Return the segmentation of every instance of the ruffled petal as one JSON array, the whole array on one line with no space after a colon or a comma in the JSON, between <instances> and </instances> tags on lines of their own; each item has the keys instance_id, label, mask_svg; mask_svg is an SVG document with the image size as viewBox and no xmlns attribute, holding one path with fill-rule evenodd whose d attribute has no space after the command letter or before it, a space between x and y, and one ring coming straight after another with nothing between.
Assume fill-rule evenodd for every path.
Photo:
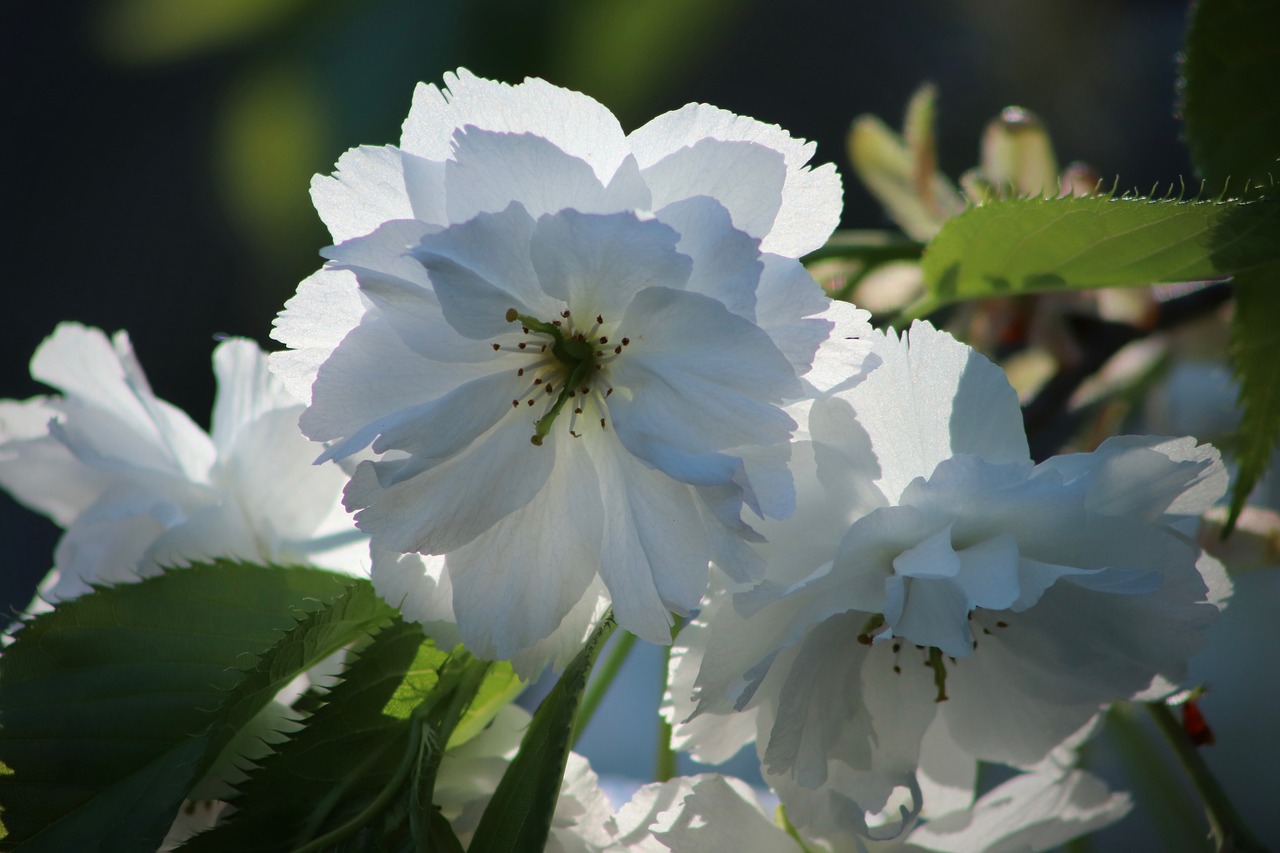
<instances>
[{"instance_id":1,"label":"ruffled petal","mask_svg":"<svg viewBox=\"0 0 1280 853\"><path fill-rule=\"evenodd\" d=\"M748 232L763 239L761 250L795 258L821 247L839 222L842 206L842 189L839 175L830 163L812 170L806 166L817 148L814 144L794 139L781 128L702 104L690 104L680 109L657 117L629 135L628 140L642 169L647 169L667 157L704 139L752 143L780 153L786 167L778 201L766 198L763 203L775 209L767 233ZM728 167L730 158L706 164L711 173L698 177L700 187L718 180ZM688 189L679 197L687 197L702 193ZM662 205L655 191L655 206ZM773 194L780 190L767 184Z\"/></svg>"},{"instance_id":2,"label":"ruffled petal","mask_svg":"<svg viewBox=\"0 0 1280 853\"><path fill-rule=\"evenodd\" d=\"M926 323L917 322L900 340L892 335L882 338L874 351L883 361L863 382L841 395L850 402L870 437L882 470L881 489L894 501L915 477L929 477L940 461L959 454L973 454L991 462L1015 462L1029 459L1018 399L1001 370L976 352Z\"/></svg>"},{"instance_id":3,"label":"ruffled petal","mask_svg":"<svg viewBox=\"0 0 1280 853\"><path fill-rule=\"evenodd\" d=\"M630 151L620 125L608 109L590 97L531 77L516 86L479 78L462 67L455 73L444 74L445 88L420 83L415 90L411 110L402 127L401 148L428 160L445 161L452 155L452 131L470 125L486 131L537 134L570 155L589 163L601 183L608 183Z\"/></svg>"},{"instance_id":4,"label":"ruffled petal","mask_svg":"<svg viewBox=\"0 0 1280 853\"><path fill-rule=\"evenodd\" d=\"M336 170L332 176L316 175L311 182L311 199L320 217L328 228L336 243L370 233L385 221L416 218L405 187L405 177L401 152L393 147L362 146L345 152L338 161Z\"/></svg>"}]
</instances>

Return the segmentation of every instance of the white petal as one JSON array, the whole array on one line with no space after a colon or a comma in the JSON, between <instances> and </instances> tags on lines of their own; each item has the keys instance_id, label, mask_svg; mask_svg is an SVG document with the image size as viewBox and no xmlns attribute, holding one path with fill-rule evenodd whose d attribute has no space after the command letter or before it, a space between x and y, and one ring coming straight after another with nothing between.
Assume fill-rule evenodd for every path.
<instances>
[{"instance_id":1,"label":"white petal","mask_svg":"<svg viewBox=\"0 0 1280 853\"><path fill-rule=\"evenodd\" d=\"M492 520L466 547L449 548L446 563L454 591L454 606L463 640L476 655L504 660L552 634L580 600L599 570L602 529L601 500L591 459L576 440L553 436L541 447L531 447L525 434L523 448L505 448L505 452L538 455L554 459L555 468L533 500L500 519ZM465 500L455 484L448 500Z\"/></svg>"},{"instance_id":2,"label":"white petal","mask_svg":"<svg viewBox=\"0 0 1280 853\"><path fill-rule=\"evenodd\" d=\"M692 259L693 265L686 289L709 296L724 305L729 311L750 321L757 320L756 301L758 287L762 285L761 276L764 268L758 252L758 240L733 226L728 212L719 201L707 195L672 202L655 213L657 219L673 228L679 235L678 251Z\"/></svg>"},{"instance_id":3,"label":"white petal","mask_svg":"<svg viewBox=\"0 0 1280 853\"><path fill-rule=\"evenodd\" d=\"M357 446L364 446L382 429L383 421L420 405L428 405L472 381L491 376L504 367L503 361L495 359L479 364L445 364L422 357L410 350L380 314L374 312L347 336L345 345L337 349L321 368L316 379L313 403L300 418L299 425L305 434L317 441L352 439ZM514 395L494 389L509 408ZM353 452L358 447L345 447L331 451L330 456ZM515 377L515 365L510 370L511 382Z\"/></svg>"},{"instance_id":4,"label":"white petal","mask_svg":"<svg viewBox=\"0 0 1280 853\"><path fill-rule=\"evenodd\" d=\"M682 629L670 653L668 687L661 709L664 717L673 727L672 744L675 749L688 753L697 761L708 764L719 764L729 760L754 739L756 728L755 712L749 709L724 715L704 713L690 719L695 709L694 689L696 678L704 657L709 633L704 622L696 618ZM702 613L709 614L705 605Z\"/></svg>"},{"instance_id":5,"label":"white petal","mask_svg":"<svg viewBox=\"0 0 1280 853\"><path fill-rule=\"evenodd\" d=\"M336 243L371 232L385 221L415 218L405 188L405 177L400 152L392 147L362 146L348 151L339 159L335 173L331 176L316 175L311 182L311 197L314 205Z\"/></svg>"},{"instance_id":6,"label":"white petal","mask_svg":"<svg viewBox=\"0 0 1280 853\"><path fill-rule=\"evenodd\" d=\"M271 411L297 405L294 417L301 411L301 401L288 392L268 371L266 355L255 342L242 339L232 339L219 344L213 354L214 370L218 390L211 417L211 437L220 455L228 452L235 443L238 430Z\"/></svg>"},{"instance_id":7,"label":"white petal","mask_svg":"<svg viewBox=\"0 0 1280 853\"><path fill-rule=\"evenodd\" d=\"M48 601L54 603L72 598L90 591L90 584L103 585L133 582L146 575L157 574L159 570L144 559L146 548L169 527L186 517L181 508L166 499L125 488L117 488L106 492L100 500L86 511L58 542L53 556L60 575L53 588L42 591Z\"/></svg>"},{"instance_id":8,"label":"white petal","mask_svg":"<svg viewBox=\"0 0 1280 853\"><path fill-rule=\"evenodd\" d=\"M650 286L683 289L688 281L692 265L689 258L675 250L680 237L672 228L658 221L641 221L633 214L593 215L574 210L566 210L539 218L530 248L533 265L545 292L568 304L581 321L588 323L599 314L609 326L619 323L627 307L639 292Z\"/></svg>"},{"instance_id":9,"label":"white petal","mask_svg":"<svg viewBox=\"0 0 1280 853\"><path fill-rule=\"evenodd\" d=\"M371 535L375 547L389 550L442 554L456 550L494 526L501 518L530 503L544 486L555 462L554 444L549 441L541 448L530 445L531 428L522 418L509 417L477 439L464 451L438 466L389 487L381 485L372 462L361 462L346 490L345 503L349 509L362 508L356 516L359 527Z\"/></svg>"},{"instance_id":10,"label":"white petal","mask_svg":"<svg viewBox=\"0 0 1280 853\"><path fill-rule=\"evenodd\" d=\"M585 95L531 77L514 86L479 78L464 68L446 75L444 91L432 84L419 84L414 94L412 107L403 127L401 145L405 150L431 160L447 160L451 154L451 137L454 129L470 125L488 131L533 133L550 141L564 151L589 163L602 183L610 180L628 153L626 140L617 121L607 108Z\"/></svg>"},{"instance_id":11,"label":"white petal","mask_svg":"<svg viewBox=\"0 0 1280 853\"><path fill-rule=\"evenodd\" d=\"M707 585L710 542L690 489L641 464L610 440L593 440L593 454L598 473L605 530L599 573L609 588L619 625L653 643L669 644L670 610L685 614L697 606Z\"/></svg>"},{"instance_id":12,"label":"white petal","mask_svg":"<svg viewBox=\"0 0 1280 853\"><path fill-rule=\"evenodd\" d=\"M610 605L609 595L602 581L597 576L586 589L577 603L571 608L558 627L552 634L513 656L511 662L517 674L526 681L534 680L549 666L556 671L562 671L582 648L591 632L604 616Z\"/></svg>"},{"instance_id":13,"label":"white petal","mask_svg":"<svg viewBox=\"0 0 1280 853\"><path fill-rule=\"evenodd\" d=\"M957 454L973 454L992 462L1015 462L1029 459L1018 399L1001 370L971 349L925 323L917 322L900 341L890 334L874 350L884 361L865 380L843 395L852 405L871 438L882 468L881 489L894 500L914 477L929 477L939 462Z\"/></svg>"},{"instance_id":14,"label":"white petal","mask_svg":"<svg viewBox=\"0 0 1280 853\"><path fill-rule=\"evenodd\" d=\"M554 311L558 315L560 306L543 293L529 255L529 245L536 223L519 204L512 204L500 212L479 215L469 221L424 238L412 254L428 271L444 317L458 334L478 340L489 340L519 330L505 316L513 307L521 313L546 315Z\"/></svg>"},{"instance_id":15,"label":"white petal","mask_svg":"<svg viewBox=\"0 0 1280 853\"><path fill-rule=\"evenodd\" d=\"M922 815L926 818L969 807L973 804L978 776L978 762L954 741L941 717L936 717L925 734L921 744L918 779L923 797Z\"/></svg>"},{"instance_id":16,"label":"white petal","mask_svg":"<svg viewBox=\"0 0 1280 853\"><path fill-rule=\"evenodd\" d=\"M66 527L96 500L115 478L109 473L81 463L67 447L47 434L49 423L59 413L46 405L42 397L24 402L0 401L0 485L23 505L48 516L61 526Z\"/></svg>"},{"instance_id":17,"label":"white petal","mask_svg":"<svg viewBox=\"0 0 1280 853\"><path fill-rule=\"evenodd\" d=\"M669 155L704 138L752 142L780 152L786 165L781 202L767 235L755 234L765 238L761 250L796 258L820 247L838 224L842 206L842 192L839 175L829 163L811 171L806 165L813 155L816 145L791 138L782 128L702 104L690 104L678 110L661 115L629 135L628 140L643 170ZM699 192L685 191L681 197L694 196Z\"/></svg>"},{"instance_id":18,"label":"white petal","mask_svg":"<svg viewBox=\"0 0 1280 853\"><path fill-rule=\"evenodd\" d=\"M367 567L367 557L351 520L341 509L341 493L349 477L334 464L312 465L318 447L298 432L297 419L302 410L301 404L266 412L239 428L234 444L222 454L219 463L219 484L227 491L261 537L269 534L277 549L262 556L282 562L313 563L312 553L328 550L321 538L346 534L346 541L358 545L349 555L362 561L340 568L353 573Z\"/></svg>"},{"instance_id":19,"label":"white petal","mask_svg":"<svg viewBox=\"0 0 1280 853\"><path fill-rule=\"evenodd\" d=\"M1131 810L1132 802L1126 793L1111 793L1103 780L1077 769L1060 776L1045 774L1021 774L984 795L970 811L959 811L936 817L912 832L907 840L910 845L944 853L968 853L980 850L986 853L1013 853L1017 851L1042 851L1054 849L1079 836L1094 832L1119 820Z\"/></svg>"},{"instance_id":20,"label":"white petal","mask_svg":"<svg viewBox=\"0 0 1280 853\"><path fill-rule=\"evenodd\" d=\"M445 569L445 558L441 556L410 554L374 549L370 552L372 560L371 579L378 594L392 606L398 609L405 618L422 624L427 634L435 640L437 647L447 649L452 648L460 642L453 610L453 594L450 579Z\"/></svg>"},{"instance_id":21,"label":"white petal","mask_svg":"<svg viewBox=\"0 0 1280 853\"><path fill-rule=\"evenodd\" d=\"M965 591L971 609L978 607L990 610L1002 610L1011 606L1019 598L1019 556L1017 544L1013 536L1003 533L956 552L962 565L955 582Z\"/></svg>"},{"instance_id":22,"label":"white petal","mask_svg":"<svg viewBox=\"0 0 1280 853\"><path fill-rule=\"evenodd\" d=\"M715 774L689 778L690 791L671 812L663 813L653 826L654 837L675 853L707 853L730 850L740 853L800 853L802 847L782 829L772 823L749 786L740 780Z\"/></svg>"},{"instance_id":23,"label":"white petal","mask_svg":"<svg viewBox=\"0 0 1280 853\"><path fill-rule=\"evenodd\" d=\"M118 460L120 464L164 472L197 481L204 480L216 454L207 435L186 414L154 396L134 355L127 336L121 331L109 343L102 331L64 322L38 348L31 362L31 377L63 390L66 396L58 407L66 414L62 426L66 435L87 455Z\"/></svg>"},{"instance_id":24,"label":"white petal","mask_svg":"<svg viewBox=\"0 0 1280 853\"><path fill-rule=\"evenodd\" d=\"M819 321L831 324L831 328L816 350L810 355L811 367L802 377L806 386L814 395L833 393L850 388L857 384L881 363L881 358L873 351L873 342L877 336L869 322L870 314L845 302L832 300L820 314L812 318L801 321L801 330L795 331L789 328L776 333L770 326L766 329L795 365L805 357L814 329L810 324Z\"/></svg>"},{"instance_id":25,"label":"white petal","mask_svg":"<svg viewBox=\"0 0 1280 853\"><path fill-rule=\"evenodd\" d=\"M643 184L628 179L625 171L617 184L602 182L587 161L567 153L543 136L528 132L499 133L468 127L454 133L454 158L445 164L445 209L449 222L464 222L481 213L502 211L513 202L518 202L535 218L569 208L592 213L609 213L650 207L650 200Z\"/></svg>"},{"instance_id":26,"label":"white petal","mask_svg":"<svg viewBox=\"0 0 1280 853\"><path fill-rule=\"evenodd\" d=\"M610 367L610 380L630 393L609 405L620 436L632 451L661 468L663 464L647 448L665 445L685 451L702 452L755 444L769 445L784 440L795 424L776 404L799 388L791 366L758 327L728 312L721 304L702 295L662 288L648 288L635 297L618 331L631 339L626 355Z\"/></svg>"},{"instance_id":27,"label":"white petal","mask_svg":"<svg viewBox=\"0 0 1280 853\"><path fill-rule=\"evenodd\" d=\"M330 355L346 334L358 324L365 310L354 273L340 270L321 269L303 281L275 320L271 336L291 349L271 354L268 359L269 368L293 395L305 401L310 401L312 385L320 366Z\"/></svg>"},{"instance_id":28,"label":"white petal","mask_svg":"<svg viewBox=\"0 0 1280 853\"><path fill-rule=\"evenodd\" d=\"M1226 491L1227 475L1216 450L1208 445L1198 446L1193 438L1167 439L1139 436L1117 436L1107 440L1092 453L1055 457L1043 463L1043 468L1061 471L1065 477L1088 477L1090 481L1088 503L1089 509L1107 514L1154 520L1164 513L1200 515Z\"/></svg>"},{"instance_id":29,"label":"white petal","mask_svg":"<svg viewBox=\"0 0 1280 853\"><path fill-rule=\"evenodd\" d=\"M642 174L653 195L653 207L659 209L692 196L708 196L715 199L729 211L734 227L761 241L769 234L782 202L782 191L787 168L780 153L761 145L747 142L727 142L707 138L667 155L653 164L642 169Z\"/></svg>"}]
</instances>

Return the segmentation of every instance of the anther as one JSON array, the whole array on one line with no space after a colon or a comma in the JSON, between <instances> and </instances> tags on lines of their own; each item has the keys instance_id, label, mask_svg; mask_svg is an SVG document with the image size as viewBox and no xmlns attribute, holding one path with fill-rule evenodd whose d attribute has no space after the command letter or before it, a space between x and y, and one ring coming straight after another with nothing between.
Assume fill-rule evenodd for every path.
<instances>
[{"instance_id":1,"label":"anther","mask_svg":"<svg viewBox=\"0 0 1280 853\"><path fill-rule=\"evenodd\" d=\"M491 345L494 351L498 351L501 349L501 345L498 343L494 343Z\"/></svg>"},{"instance_id":2,"label":"anther","mask_svg":"<svg viewBox=\"0 0 1280 853\"><path fill-rule=\"evenodd\" d=\"M611 395L613 391L612 387L608 387L606 391L605 396L606 398Z\"/></svg>"},{"instance_id":3,"label":"anther","mask_svg":"<svg viewBox=\"0 0 1280 853\"><path fill-rule=\"evenodd\" d=\"M514 308L509 308L505 314L505 320L508 322L514 322L518 317L518 310Z\"/></svg>"},{"instance_id":4,"label":"anther","mask_svg":"<svg viewBox=\"0 0 1280 853\"><path fill-rule=\"evenodd\" d=\"M581 414L583 413L583 409L581 408L575 408L574 410L574 414Z\"/></svg>"},{"instance_id":5,"label":"anther","mask_svg":"<svg viewBox=\"0 0 1280 853\"><path fill-rule=\"evenodd\" d=\"M600 421L600 425L602 429L606 428L606 422L605 418L601 418Z\"/></svg>"},{"instance_id":6,"label":"anther","mask_svg":"<svg viewBox=\"0 0 1280 853\"><path fill-rule=\"evenodd\" d=\"M542 384L544 380L541 378L535 378L533 384L536 386Z\"/></svg>"},{"instance_id":7,"label":"anther","mask_svg":"<svg viewBox=\"0 0 1280 853\"><path fill-rule=\"evenodd\" d=\"M616 346L614 350L615 354L620 354L622 351L622 346L621 345L617 346Z\"/></svg>"},{"instance_id":8,"label":"anther","mask_svg":"<svg viewBox=\"0 0 1280 853\"><path fill-rule=\"evenodd\" d=\"M518 408L519 404L519 400L517 399L513 399L512 403L514 407Z\"/></svg>"},{"instance_id":9,"label":"anther","mask_svg":"<svg viewBox=\"0 0 1280 853\"><path fill-rule=\"evenodd\" d=\"M532 406L534 405L534 401L533 399L529 399L526 401L528 406Z\"/></svg>"},{"instance_id":10,"label":"anther","mask_svg":"<svg viewBox=\"0 0 1280 853\"><path fill-rule=\"evenodd\" d=\"M561 312L561 317L564 318L569 318L571 313L570 310L567 309Z\"/></svg>"},{"instance_id":11,"label":"anther","mask_svg":"<svg viewBox=\"0 0 1280 853\"><path fill-rule=\"evenodd\" d=\"M630 341L631 340L627 337L623 337L621 341L622 345L625 346L629 345Z\"/></svg>"},{"instance_id":12,"label":"anther","mask_svg":"<svg viewBox=\"0 0 1280 853\"><path fill-rule=\"evenodd\" d=\"M524 375L524 368L518 368L517 372L517 376L519 377Z\"/></svg>"},{"instance_id":13,"label":"anther","mask_svg":"<svg viewBox=\"0 0 1280 853\"><path fill-rule=\"evenodd\" d=\"M517 345L518 349L522 350L526 349L527 345L526 342L519 342Z\"/></svg>"},{"instance_id":14,"label":"anther","mask_svg":"<svg viewBox=\"0 0 1280 853\"><path fill-rule=\"evenodd\" d=\"M597 314L596 318L596 322L599 324L603 324L604 321L602 315Z\"/></svg>"},{"instance_id":15,"label":"anther","mask_svg":"<svg viewBox=\"0 0 1280 853\"><path fill-rule=\"evenodd\" d=\"M607 336L603 336L599 338L599 343L602 344L607 344L608 340Z\"/></svg>"},{"instance_id":16,"label":"anther","mask_svg":"<svg viewBox=\"0 0 1280 853\"><path fill-rule=\"evenodd\" d=\"M997 621L996 624L998 628L1008 628L1008 623L1003 621Z\"/></svg>"}]
</instances>

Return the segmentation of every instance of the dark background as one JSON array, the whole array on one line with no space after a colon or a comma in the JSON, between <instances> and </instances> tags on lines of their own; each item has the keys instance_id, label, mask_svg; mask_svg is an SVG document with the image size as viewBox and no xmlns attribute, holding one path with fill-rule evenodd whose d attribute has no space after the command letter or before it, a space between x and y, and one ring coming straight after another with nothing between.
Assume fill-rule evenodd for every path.
<instances>
[{"instance_id":1,"label":"dark background","mask_svg":"<svg viewBox=\"0 0 1280 853\"><path fill-rule=\"evenodd\" d=\"M818 162L835 161L845 178L845 227L884 228L890 224L849 171L842 142L852 117L869 111L896 127L911 91L928 79L938 84L941 167L953 177L976 163L982 126L1008 104L1030 107L1045 119L1061 162L1082 159L1125 187L1193 181L1176 119L1176 63L1187 7L1178 0L848 0L102 0L0 5L0 140L4 331L0 338L0 397L23 398L46 391L27 377L27 360L61 319L128 331L156 392L206 424L214 390L208 360L217 334L246 335L267 344L272 318L300 280L316 268L328 236L309 206L308 181L352 145L396 143L416 80L433 81L457 66L512 83L529 74L591 94L615 110L627 130L690 101L704 101L784 127L818 143ZM0 604L21 608L48 567L57 530L0 495ZM640 704L648 721L658 685L657 672L606 702L601 717L617 717L625 703ZM601 753L591 756L601 773L644 774L647 759Z\"/></svg>"}]
</instances>

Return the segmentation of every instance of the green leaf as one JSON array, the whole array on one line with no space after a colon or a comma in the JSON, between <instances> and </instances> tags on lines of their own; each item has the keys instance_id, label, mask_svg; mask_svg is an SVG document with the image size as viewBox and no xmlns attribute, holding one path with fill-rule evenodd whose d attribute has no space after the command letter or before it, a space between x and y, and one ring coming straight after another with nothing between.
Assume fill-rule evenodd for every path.
<instances>
[{"instance_id":1,"label":"green leaf","mask_svg":"<svg viewBox=\"0 0 1280 853\"><path fill-rule=\"evenodd\" d=\"M1270 464L1274 447L1280 432L1280 381L1275 368L1280 359L1280 263L1238 275L1235 280L1236 302L1230 347L1231 360L1239 383L1243 414L1236 436L1235 457L1239 466L1233 490L1230 510L1224 531L1233 529L1250 493Z\"/></svg>"},{"instance_id":2,"label":"green leaf","mask_svg":"<svg viewBox=\"0 0 1280 853\"><path fill-rule=\"evenodd\" d=\"M249 853L293 849L359 815L393 782L398 767L410 744L411 722L383 712L417 661L421 661L424 646L431 647L418 625L396 619L349 661L339 683L327 694L325 704L312 715L304 728L282 744L250 776L232 802L239 810L225 823L188 841L181 849L186 853L200 853L233 850Z\"/></svg>"},{"instance_id":3,"label":"green leaf","mask_svg":"<svg viewBox=\"0 0 1280 853\"><path fill-rule=\"evenodd\" d=\"M1202 0L1194 7L1187 36L1182 88L1186 135L1195 164L1212 187L1227 186L1238 194L1250 183L1272 193L1280 172L1280 68L1280 6L1272 0ZM1236 276L1235 285L1237 303L1230 348L1244 412L1236 435L1238 471L1224 533L1230 533L1252 490L1268 466L1280 428L1280 380L1275 370L1278 347L1274 330L1280 269L1274 266ZM1272 224L1272 237L1279 230Z\"/></svg>"},{"instance_id":4,"label":"green leaf","mask_svg":"<svg viewBox=\"0 0 1280 853\"><path fill-rule=\"evenodd\" d=\"M296 675L389 618L392 612L365 581L308 568L269 568L222 561L174 571L138 583L103 589L64 604L24 625L0 661L0 758L13 772L0 777L0 801L8 833L3 845L29 851L155 850L165 834L183 798L215 762L226 743Z\"/></svg>"},{"instance_id":5,"label":"green leaf","mask_svg":"<svg viewBox=\"0 0 1280 853\"><path fill-rule=\"evenodd\" d=\"M585 646L570 663L555 686L539 707L522 741L519 752L505 773L481 819L469 848L470 853L533 853L543 850L549 833L570 748L575 714L597 655L616 625L611 611L595 629Z\"/></svg>"},{"instance_id":6,"label":"green leaf","mask_svg":"<svg viewBox=\"0 0 1280 853\"><path fill-rule=\"evenodd\" d=\"M433 690L439 682L439 670L448 659L450 653L436 647L431 639L426 638L419 646L412 661L404 673L402 680L382 710L383 713L400 720L408 720L414 710L431 696Z\"/></svg>"},{"instance_id":7,"label":"green leaf","mask_svg":"<svg viewBox=\"0 0 1280 853\"><path fill-rule=\"evenodd\" d=\"M448 749L460 746L482 732L502 708L510 704L526 686L519 678L509 662L499 661L492 664L472 701L454 730L448 742Z\"/></svg>"},{"instance_id":8,"label":"green leaf","mask_svg":"<svg viewBox=\"0 0 1280 853\"><path fill-rule=\"evenodd\" d=\"M928 301L913 311L918 315L953 301L1059 290L1142 285L1223 278L1280 259L1280 201L1182 201L1096 196L994 201L969 210L947 222L926 250L922 264Z\"/></svg>"},{"instance_id":9,"label":"green leaf","mask_svg":"<svg viewBox=\"0 0 1280 853\"><path fill-rule=\"evenodd\" d=\"M1280 37L1280 5L1272 0L1202 0L1194 5L1187 36L1181 93L1186 136L1196 166L1215 193L1225 186L1234 194L1242 193L1247 182L1269 188L1280 179Z\"/></svg>"}]
</instances>

